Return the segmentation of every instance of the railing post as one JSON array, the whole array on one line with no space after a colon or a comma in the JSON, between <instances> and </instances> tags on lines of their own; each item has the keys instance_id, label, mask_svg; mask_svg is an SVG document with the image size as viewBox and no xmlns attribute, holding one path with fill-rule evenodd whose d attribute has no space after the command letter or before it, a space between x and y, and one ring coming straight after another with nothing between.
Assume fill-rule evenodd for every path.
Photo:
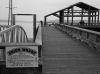
<instances>
[{"instance_id":1,"label":"railing post","mask_svg":"<svg viewBox=\"0 0 100 74\"><path fill-rule=\"evenodd\" d=\"M36 32L36 14L33 14L33 42L35 42Z\"/></svg>"},{"instance_id":2,"label":"railing post","mask_svg":"<svg viewBox=\"0 0 100 74\"><path fill-rule=\"evenodd\" d=\"M60 23L64 23L64 11L62 11L64 10L60 11L59 23L62 24Z\"/></svg>"},{"instance_id":3,"label":"railing post","mask_svg":"<svg viewBox=\"0 0 100 74\"><path fill-rule=\"evenodd\" d=\"M44 26L48 25L47 24L47 16L45 16L44 19Z\"/></svg>"},{"instance_id":4,"label":"railing post","mask_svg":"<svg viewBox=\"0 0 100 74\"><path fill-rule=\"evenodd\" d=\"M98 26L99 24L99 9L98 11Z\"/></svg>"},{"instance_id":5,"label":"railing post","mask_svg":"<svg viewBox=\"0 0 100 74\"><path fill-rule=\"evenodd\" d=\"M13 22L12 20L14 26L15 24L15 15L13 13Z\"/></svg>"}]
</instances>

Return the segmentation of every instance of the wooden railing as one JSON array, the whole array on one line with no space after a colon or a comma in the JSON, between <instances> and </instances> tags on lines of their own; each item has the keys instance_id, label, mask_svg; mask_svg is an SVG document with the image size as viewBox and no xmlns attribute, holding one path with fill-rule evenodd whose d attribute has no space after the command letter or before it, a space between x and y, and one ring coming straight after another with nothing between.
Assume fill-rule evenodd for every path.
<instances>
[{"instance_id":1,"label":"wooden railing","mask_svg":"<svg viewBox=\"0 0 100 74\"><path fill-rule=\"evenodd\" d=\"M28 39L26 33L22 27L17 25L13 26L0 32L0 43L24 43L28 42Z\"/></svg>"},{"instance_id":2,"label":"wooden railing","mask_svg":"<svg viewBox=\"0 0 100 74\"><path fill-rule=\"evenodd\" d=\"M10 25L0 25L0 31L6 30L8 28L12 26Z\"/></svg>"},{"instance_id":3,"label":"wooden railing","mask_svg":"<svg viewBox=\"0 0 100 74\"><path fill-rule=\"evenodd\" d=\"M98 32L90 30L77 27L73 26L65 25L55 24L55 27L61 30L62 31L63 31L68 34L71 35L71 36L76 38L77 39L81 40L81 41L86 43L87 45L88 43L88 46L94 49L96 49L100 51L100 32Z\"/></svg>"},{"instance_id":4,"label":"wooden railing","mask_svg":"<svg viewBox=\"0 0 100 74\"><path fill-rule=\"evenodd\" d=\"M42 32L41 28L41 24L39 24L38 28L37 26L37 31L36 35L35 42L36 43L40 45L42 45L42 34L41 30Z\"/></svg>"},{"instance_id":5,"label":"wooden railing","mask_svg":"<svg viewBox=\"0 0 100 74\"><path fill-rule=\"evenodd\" d=\"M35 41L34 43L32 38L30 43L30 41L27 36L25 31L24 30L21 26L15 25L7 29L0 32L0 65L5 65L5 60L6 62L5 55L5 50L7 49L4 49L8 46L14 46L16 47L19 46L17 47L22 46L29 46L27 47L32 46L36 46L34 47L38 46L39 51L38 49L39 59L39 64L42 64L42 59L41 61L42 53L42 49L41 51L42 45L42 34L41 29L41 25L40 23L36 30L36 34Z\"/></svg>"},{"instance_id":6,"label":"wooden railing","mask_svg":"<svg viewBox=\"0 0 100 74\"><path fill-rule=\"evenodd\" d=\"M68 23L64 23L67 25L79 27L100 27L100 23L89 23L91 24L87 23L82 24L78 23L75 23L71 24L73 23L66 24Z\"/></svg>"}]
</instances>

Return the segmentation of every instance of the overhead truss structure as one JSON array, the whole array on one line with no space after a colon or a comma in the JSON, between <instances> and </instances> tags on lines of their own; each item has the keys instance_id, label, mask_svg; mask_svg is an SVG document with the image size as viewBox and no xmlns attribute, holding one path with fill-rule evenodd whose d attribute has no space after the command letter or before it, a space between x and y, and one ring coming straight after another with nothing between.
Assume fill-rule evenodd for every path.
<instances>
[{"instance_id":1,"label":"overhead truss structure","mask_svg":"<svg viewBox=\"0 0 100 74\"><path fill-rule=\"evenodd\" d=\"M67 18L67 23L68 25L71 20L71 24L75 23L72 21L74 21L74 17L80 17L82 21L83 19L84 21L84 17L87 17L87 21L88 25L91 25L92 22L93 25L97 25L99 22L99 9L97 8L82 2L78 2L78 3L71 5L68 7L55 12L47 15L45 16L44 17L44 22L46 26L47 18L48 17L52 15L53 15L59 18L59 23L64 23L64 17ZM81 9L82 10L75 10L74 8L75 6ZM71 19L72 20L69 19L70 17Z\"/></svg>"}]
</instances>

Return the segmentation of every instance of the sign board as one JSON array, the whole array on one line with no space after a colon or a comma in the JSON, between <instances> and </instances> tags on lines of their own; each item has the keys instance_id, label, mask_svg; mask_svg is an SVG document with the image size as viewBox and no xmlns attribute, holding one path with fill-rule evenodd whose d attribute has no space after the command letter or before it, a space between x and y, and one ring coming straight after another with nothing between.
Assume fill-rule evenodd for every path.
<instances>
[{"instance_id":1,"label":"sign board","mask_svg":"<svg viewBox=\"0 0 100 74\"><path fill-rule=\"evenodd\" d=\"M6 50L6 67L9 68L23 67L38 67L38 47L36 46L22 46L20 47L7 47Z\"/></svg>"}]
</instances>

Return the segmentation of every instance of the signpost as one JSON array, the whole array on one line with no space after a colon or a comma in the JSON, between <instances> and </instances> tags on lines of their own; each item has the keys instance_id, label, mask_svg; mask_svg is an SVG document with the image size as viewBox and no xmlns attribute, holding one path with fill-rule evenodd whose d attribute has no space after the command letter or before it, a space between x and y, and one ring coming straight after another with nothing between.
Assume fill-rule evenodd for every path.
<instances>
[{"instance_id":1,"label":"signpost","mask_svg":"<svg viewBox=\"0 0 100 74\"><path fill-rule=\"evenodd\" d=\"M18 47L7 47L6 50L6 66L7 68L11 68L24 67L38 67L38 47L36 46L22 46Z\"/></svg>"}]
</instances>

